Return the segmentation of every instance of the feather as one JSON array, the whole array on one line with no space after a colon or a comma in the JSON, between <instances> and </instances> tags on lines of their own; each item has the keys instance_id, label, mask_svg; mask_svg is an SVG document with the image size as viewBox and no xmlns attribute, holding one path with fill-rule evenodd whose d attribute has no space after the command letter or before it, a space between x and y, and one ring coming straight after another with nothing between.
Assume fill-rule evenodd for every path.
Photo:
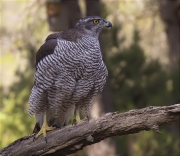
<instances>
[{"instance_id":1,"label":"feather","mask_svg":"<svg viewBox=\"0 0 180 156\"><path fill-rule=\"evenodd\" d=\"M107 69L103 61L102 56L101 50L98 38L99 32L104 26L106 21L98 16L99 21L99 25L94 26L93 22L92 24L93 19L97 19L97 16L84 18L78 21L74 29L72 29L59 33L52 34L47 37L44 44L41 46L36 55L36 70L34 78L35 82L31 92L29 103L29 111L30 115L36 114L36 125L33 131L38 131L43 123L43 114L46 113L47 119L47 123L51 126L54 124L61 126L68 124L70 118L74 113L75 108L78 109L84 110L88 115L91 108L93 96L97 95L98 91L102 91L104 85L106 81L107 73L108 75ZM89 23L88 29L86 28Z\"/></svg>"}]
</instances>

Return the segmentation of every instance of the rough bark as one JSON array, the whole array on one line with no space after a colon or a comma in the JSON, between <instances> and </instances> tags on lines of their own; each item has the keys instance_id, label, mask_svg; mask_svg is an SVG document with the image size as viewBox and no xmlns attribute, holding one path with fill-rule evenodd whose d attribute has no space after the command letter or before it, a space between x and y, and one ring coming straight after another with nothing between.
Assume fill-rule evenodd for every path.
<instances>
[{"instance_id":1,"label":"rough bark","mask_svg":"<svg viewBox=\"0 0 180 156\"><path fill-rule=\"evenodd\" d=\"M54 130L47 133L48 143L45 142L41 135L37 140L33 141L34 134L19 139L9 145L0 151L0 156L22 156L27 155L25 156L47 155L56 156L60 155L62 156L70 154L80 150L84 147L98 142L102 140L111 136L120 135L126 135L130 134L137 133L143 130L152 130L160 134L160 132L158 127L162 125L167 125L176 123L180 121L180 104L177 104L169 106L155 107L151 106L146 108L140 109L131 110L127 112L123 113L119 113L115 112L109 113L97 119L92 119L88 122L83 122L76 125L70 125L63 128Z\"/></svg>"},{"instance_id":2,"label":"rough bark","mask_svg":"<svg viewBox=\"0 0 180 156\"><path fill-rule=\"evenodd\" d=\"M85 147L88 156L116 156L117 154L116 145L117 147L116 141L115 143L115 138L111 137L107 138L100 142L87 147L86 149ZM94 100L91 113L91 117L94 118L98 118L106 114L104 113L106 112L110 112L106 107L107 103L108 102L104 101L106 98L106 97L102 95L104 95L104 91L108 91L106 87L108 86L105 87L102 94L98 94ZM110 104L109 102L110 107L112 106L111 102ZM109 110L113 110L111 109L113 108L109 109ZM109 95L106 96L109 97ZM110 101L109 98L108 101Z\"/></svg>"}]
</instances>

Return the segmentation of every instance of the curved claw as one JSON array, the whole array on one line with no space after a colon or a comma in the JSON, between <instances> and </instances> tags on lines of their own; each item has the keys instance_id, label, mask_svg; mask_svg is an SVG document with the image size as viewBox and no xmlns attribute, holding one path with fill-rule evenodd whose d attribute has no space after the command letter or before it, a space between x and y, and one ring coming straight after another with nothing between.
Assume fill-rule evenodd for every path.
<instances>
[{"instance_id":1,"label":"curved claw","mask_svg":"<svg viewBox=\"0 0 180 156\"><path fill-rule=\"evenodd\" d=\"M88 121L89 123L89 116L86 116L84 119L80 120L80 122L84 121Z\"/></svg>"},{"instance_id":2,"label":"curved claw","mask_svg":"<svg viewBox=\"0 0 180 156\"><path fill-rule=\"evenodd\" d=\"M77 125L75 124L79 123L83 121L87 121L87 119L89 123L89 116L88 115L82 120L80 120L80 116L79 111L80 110L76 109L76 118L73 120L72 125Z\"/></svg>"},{"instance_id":3,"label":"curved claw","mask_svg":"<svg viewBox=\"0 0 180 156\"><path fill-rule=\"evenodd\" d=\"M54 127L57 129L57 128L61 128L59 125L55 124L51 126Z\"/></svg>"},{"instance_id":4,"label":"curved claw","mask_svg":"<svg viewBox=\"0 0 180 156\"><path fill-rule=\"evenodd\" d=\"M33 143L35 141L36 137L34 135L33 139Z\"/></svg>"},{"instance_id":5,"label":"curved claw","mask_svg":"<svg viewBox=\"0 0 180 156\"><path fill-rule=\"evenodd\" d=\"M86 120L88 120L88 123L90 119L88 115L87 115L84 120L88 119Z\"/></svg>"},{"instance_id":6,"label":"curved claw","mask_svg":"<svg viewBox=\"0 0 180 156\"><path fill-rule=\"evenodd\" d=\"M72 125L76 125L77 124L77 120L75 119L73 119Z\"/></svg>"},{"instance_id":7,"label":"curved claw","mask_svg":"<svg viewBox=\"0 0 180 156\"><path fill-rule=\"evenodd\" d=\"M78 121L79 120L73 119L72 125L75 125L79 123L84 121L88 121L89 123L89 116L87 116L83 119Z\"/></svg>"},{"instance_id":8,"label":"curved claw","mask_svg":"<svg viewBox=\"0 0 180 156\"><path fill-rule=\"evenodd\" d=\"M44 137L45 142L47 143L47 137Z\"/></svg>"},{"instance_id":9,"label":"curved claw","mask_svg":"<svg viewBox=\"0 0 180 156\"><path fill-rule=\"evenodd\" d=\"M33 139L33 141L37 138L42 134L43 134L44 138L44 139L46 142L47 144L46 132L49 131L56 129L56 127L50 127L47 125L43 125L41 128L41 129L36 135Z\"/></svg>"},{"instance_id":10,"label":"curved claw","mask_svg":"<svg viewBox=\"0 0 180 156\"><path fill-rule=\"evenodd\" d=\"M44 139L46 142L47 144L46 132L49 131L56 129L56 127L48 126L46 119L46 113L44 113L43 122L43 124L40 130L35 136L33 139L33 141L37 138L42 134L43 134L44 138Z\"/></svg>"}]
</instances>

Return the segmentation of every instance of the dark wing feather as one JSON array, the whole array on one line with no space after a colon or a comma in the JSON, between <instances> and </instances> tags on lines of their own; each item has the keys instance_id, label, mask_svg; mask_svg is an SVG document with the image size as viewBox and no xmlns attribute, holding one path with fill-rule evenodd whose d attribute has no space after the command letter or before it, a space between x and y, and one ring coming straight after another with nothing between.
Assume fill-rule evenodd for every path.
<instances>
[{"instance_id":1,"label":"dark wing feather","mask_svg":"<svg viewBox=\"0 0 180 156\"><path fill-rule=\"evenodd\" d=\"M53 53L55 48L57 44L57 39L60 38L61 34L62 33L54 33L56 34L52 34L47 37L44 44L42 45L36 54L36 65L35 63L36 67L40 60L41 60L48 55L52 54Z\"/></svg>"},{"instance_id":2,"label":"dark wing feather","mask_svg":"<svg viewBox=\"0 0 180 156\"><path fill-rule=\"evenodd\" d=\"M40 48L36 54L36 67L37 65L41 59L42 59L48 55L52 54L53 53L55 48L57 44L57 39L62 39L68 41L75 42L78 40L76 39L81 39L82 37L82 36L81 32L76 30L77 29L72 29L59 33L55 33L50 35L46 38L45 42Z\"/></svg>"},{"instance_id":3,"label":"dark wing feather","mask_svg":"<svg viewBox=\"0 0 180 156\"><path fill-rule=\"evenodd\" d=\"M49 41L48 40L60 38L62 33L53 33L55 34L50 34L46 39L45 41Z\"/></svg>"}]
</instances>

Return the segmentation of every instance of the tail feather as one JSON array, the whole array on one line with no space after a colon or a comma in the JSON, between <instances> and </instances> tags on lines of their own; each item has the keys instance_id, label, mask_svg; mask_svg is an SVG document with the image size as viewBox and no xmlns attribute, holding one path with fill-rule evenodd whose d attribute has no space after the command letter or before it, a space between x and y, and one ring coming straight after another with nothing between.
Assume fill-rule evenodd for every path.
<instances>
[{"instance_id":1,"label":"tail feather","mask_svg":"<svg viewBox=\"0 0 180 156\"><path fill-rule=\"evenodd\" d=\"M47 92L46 92L43 90L34 86L32 89L29 101L29 109L28 111L30 116L34 116L33 115L44 111L46 108L48 102L47 97Z\"/></svg>"},{"instance_id":2,"label":"tail feather","mask_svg":"<svg viewBox=\"0 0 180 156\"><path fill-rule=\"evenodd\" d=\"M33 133L38 133L40 131L40 127L39 123L36 123L34 129L33 128Z\"/></svg>"}]
</instances>

